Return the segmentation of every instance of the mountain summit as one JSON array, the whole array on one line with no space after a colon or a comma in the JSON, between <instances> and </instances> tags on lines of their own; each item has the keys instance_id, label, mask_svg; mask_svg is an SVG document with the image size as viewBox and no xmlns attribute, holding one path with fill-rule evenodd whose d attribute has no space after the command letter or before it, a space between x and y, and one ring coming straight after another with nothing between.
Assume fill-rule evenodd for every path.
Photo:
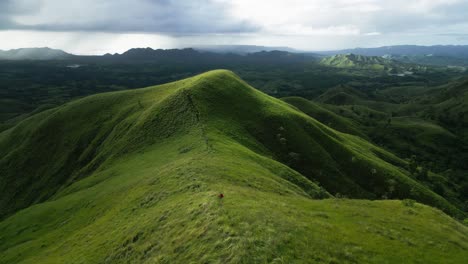
<instances>
[{"instance_id":1,"label":"mountain summit","mask_svg":"<svg viewBox=\"0 0 468 264\"><path fill-rule=\"evenodd\" d=\"M0 224L0 263L47 263L51 262L84 263L126 263L130 262L183 263L191 261L233 263L258 262L379 262L390 259L394 262L439 262L449 259L465 259L468 243L463 239L468 229L440 211L413 201L381 201L336 199L343 196L362 199L409 198L437 207L452 215L464 214L448 202L409 176L404 161L358 137L335 131L288 104L257 91L230 71L217 70L172 83L135 90L100 94L80 99L30 117L11 129L0 133L0 190L2 194L0 204L3 220Z\"/></svg>"}]
</instances>

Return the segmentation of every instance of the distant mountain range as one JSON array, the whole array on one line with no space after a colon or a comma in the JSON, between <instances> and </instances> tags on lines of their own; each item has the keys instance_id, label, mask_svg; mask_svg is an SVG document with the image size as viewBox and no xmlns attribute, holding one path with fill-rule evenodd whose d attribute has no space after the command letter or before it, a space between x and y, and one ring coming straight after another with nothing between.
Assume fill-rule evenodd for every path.
<instances>
[{"instance_id":1,"label":"distant mountain range","mask_svg":"<svg viewBox=\"0 0 468 264\"><path fill-rule=\"evenodd\" d=\"M14 49L6 51L0 50L0 60L48 60L67 59L76 56L65 52L61 50L48 48L47 46L43 48L26 48Z\"/></svg>"},{"instance_id":2,"label":"distant mountain range","mask_svg":"<svg viewBox=\"0 0 468 264\"><path fill-rule=\"evenodd\" d=\"M353 54L338 54L336 55L330 56L323 58L320 62L321 65L326 66L340 68L351 68L361 70L365 70L384 71L388 73L401 76L412 75L415 71L419 72L426 71L426 66L407 63L402 62L385 56L368 56Z\"/></svg>"},{"instance_id":3,"label":"distant mountain range","mask_svg":"<svg viewBox=\"0 0 468 264\"><path fill-rule=\"evenodd\" d=\"M254 57L258 59L270 59L285 58L290 59L310 57L314 54L300 53L295 53L277 50L273 48L265 48L258 46L228 46L233 48L233 51L226 46L220 46L217 50L214 45L212 48L205 48L163 49L141 48L133 48L121 54L117 53L113 54L108 53L103 55L74 55L61 50L48 48L23 48L4 51L0 50L0 60L71 60L75 62L102 61L138 62L141 61L147 62L152 61L164 62L166 59L172 62L180 60L187 63L187 58L195 58L203 60L220 60L236 58L243 58ZM203 63L203 61L197 61L197 63Z\"/></svg>"},{"instance_id":4,"label":"distant mountain range","mask_svg":"<svg viewBox=\"0 0 468 264\"><path fill-rule=\"evenodd\" d=\"M407 56L438 56L461 57L468 57L468 45L441 45L429 46L407 45L400 45L396 46L386 46L374 48L359 48L349 49L330 51L325 51L317 52L315 53L327 55L344 54L351 53L360 55L371 56L382 56L386 55Z\"/></svg>"},{"instance_id":5,"label":"distant mountain range","mask_svg":"<svg viewBox=\"0 0 468 264\"><path fill-rule=\"evenodd\" d=\"M211 52L220 53L231 53L243 55L250 53L255 53L265 51L284 51L294 53L301 53L302 51L287 47L269 47L265 46L247 45L206 45L204 46L195 46L194 48L195 50Z\"/></svg>"},{"instance_id":6,"label":"distant mountain range","mask_svg":"<svg viewBox=\"0 0 468 264\"><path fill-rule=\"evenodd\" d=\"M459 66L464 67L468 66L468 45L444 45L428 46L406 45L400 45L398 46L388 46L373 48L361 48L314 52L319 55L326 56L344 54L353 54L367 56L377 56L401 62L426 65L447 66Z\"/></svg>"},{"instance_id":7,"label":"distant mountain range","mask_svg":"<svg viewBox=\"0 0 468 264\"><path fill-rule=\"evenodd\" d=\"M323 58L320 63L323 65L328 66L343 68L356 67L360 68L383 69L384 67L393 65L395 63L391 59L387 59L383 57L379 56L367 56L352 54L339 54Z\"/></svg>"},{"instance_id":8,"label":"distant mountain range","mask_svg":"<svg viewBox=\"0 0 468 264\"><path fill-rule=\"evenodd\" d=\"M245 61L251 59L273 62L280 60L288 62L313 58L318 58L342 54L352 54L366 56L382 57L396 61L415 64L446 66L459 66L464 67L468 66L468 45L462 46L420 46L412 45L390 46L375 48L362 48L338 50L334 51L311 52L301 51L286 47L272 47L248 45L214 45L212 46L201 46L192 48L176 49L165 49L137 48L131 49L121 54L109 54L93 56L74 55L60 50L48 48L26 48L3 51L0 50L0 60L73 60L73 63L83 63L104 61L109 62L151 62L178 61L187 62L188 58L199 64L207 60L214 62L223 62L226 60L240 60Z\"/></svg>"},{"instance_id":9,"label":"distant mountain range","mask_svg":"<svg viewBox=\"0 0 468 264\"><path fill-rule=\"evenodd\" d=\"M315 60L313 54L296 53L292 53L284 51L264 51L244 54L234 53L222 53L196 50L192 48L178 49L167 49L135 48L127 51L121 54L106 54L103 56L84 56L76 57L74 61L85 63L91 61L117 62L124 63L180 63L200 66L208 64L213 65L213 64L222 66L227 64L238 63L267 63L271 64L286 63L294 63Z\"/></svg>"},{"instance_id":10,"label":"distant mountain range","mask_svg":"<svg viewBox=\"0 0 468 264\"><path fill-rule=\"evenodd\" d=\"M133 48L121 54L116 53L112 54L108 53L103 55L92 56L86 55L74 55L58 49L52 49L47 47L41 48L21 48L4 51L0 50L0 60L57 60L83 58L97 58L102 57L109 58L144 59L159 57L174 57L198 54L196 55L200 55L208 53L244 55L255 53L277 51L293 53L302 53L289 47L270 47L250 45L209 45L205 46L200 46L192 48L172 49Z\"/></svg>"}]
</instances>

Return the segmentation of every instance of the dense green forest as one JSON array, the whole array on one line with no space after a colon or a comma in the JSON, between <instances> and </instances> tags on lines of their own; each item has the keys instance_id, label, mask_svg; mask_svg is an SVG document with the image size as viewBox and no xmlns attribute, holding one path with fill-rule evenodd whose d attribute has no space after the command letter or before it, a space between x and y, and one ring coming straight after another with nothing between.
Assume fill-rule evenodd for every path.
<instances>
[{"instance_id":1,"label":"dense green forest","mask_svg":"<svg viewBox=\"0 0 468 264\"><path fill-rule=\"evenodd\" d=\"M425 65L388 58L347 54L328 57L276 51L240 54L202 52L191 49L177 50L133 49L123 54L96 56L71 56L55 60L0 60L0 263L187 263L195 259L203 263L274 263L398 263L463 263L468 257L468 162L468 74L463 68L446 65Z\"/></svg>"},{"instance_id":2,"label":"dense green forest","mask_svg":"<svg viewBox=\"0 0 468 264\"><path fill-rule=\"evenodd\" d=\"M343 84L347 84L365 92L372 92L377 89L404 86L434 86L444 84L460 76L463 72L455 68L429 66L417 67L413 64L393 63L396 67L390 69L383 63L382 68L360 67L336 68L320 63L321 58L311 54L296 54L278 51L254 53L247 55L204 53L192 49L176 50L133 49L121 55L89 56L78 56L71 59L32 61L0 61L0 97L2 108L0 114L0 129L8 128L29 114L38 112L56 106L73 99L97 93L137 88L174 81L201 73L209 70L222 68L232 70L255 87L268 94L279 98L289 96L299 96L310 99L315 98L330 88ZM408 71L413 71L412 75L397 76Z\"/></svg>"}]
</instances>

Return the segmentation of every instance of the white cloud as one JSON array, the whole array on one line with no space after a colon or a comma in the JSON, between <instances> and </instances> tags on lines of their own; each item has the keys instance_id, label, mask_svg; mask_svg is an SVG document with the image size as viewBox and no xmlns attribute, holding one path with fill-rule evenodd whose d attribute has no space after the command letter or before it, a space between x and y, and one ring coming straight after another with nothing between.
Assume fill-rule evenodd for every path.
<instances>
[{"instance_id":1,"label":"white cloud","mask_svg":"<svg viewBox=\"0 0 468 264\"><path fill-rule=\"evenodd\" d=\"M369 33L365 33L362 35L367 36L378 36L382 34L379 32L367 32Z\"/></svg>"},{"instance_id":2,"label":"white cloud","mask_svg":"<svg viewBox=\"0 0 468 264\"><path fill-rule=\"evenodd\" d=\"M176 39L164 35L148 34L133 34L82 32L44 32L16 30L11 30L7 31L0 31L1 44L0 49L10 49L32 47L49 47L61 49L74 54L89 54L100 55L106 53L122 53L129 49L139 47L170 48L178 45Z\"/></svg>"},{"instance_id":3,"label":"white cloud","mask_svg":"<svg viewBox=\"0 0 468 264\"><path fill-rule=\"evenodd\" d=\"M0 29L9 30L29 30L27 34L14 33L15 42L8 40L0 42L0 48L5 48L11 43L39 43L49 46L57 45L61 47L70 45L69 50L78 50L96 53L90 46L104 47L110 51L121 50L132 45L137 46L147 45L152 47L187 46L198 44L227 44L287 45L297 48L318 49L360 46L421 43L434 44L447 43L460 44L467 40L459 35L468 36L468 20L466 16L468 9L468 1L464 0L303 0L203 0L186 1L163 0L0 0ZM57 40L49 37L51 31L56 31ZM70 38L74 38L73 42L66 42ZM106 37L113 41L103 41ZM447 31L451 34L442 37ZM0 31L0 36L6 32Z\"/></svg>"},{"instance_id":4,"label":"white cloud","mask_svg":"<svg viewBox=\"0 0 468 264\"><path fill-rule=\"evenodd\" d=\"M6 0L18 11L29 2L40 3L34 12L17 12L8 16L11 22L15 25L15 29L26 29L50 31L90 31L113 32L149 32L169 34L231 33L244 32L255 30L254 26L243 20L235 17L230 17L226 10L226 5L216 0L181 1L171 0L70 0L65 1L60 0Z\"/></svg>"},{"instance_id":5,"label":"white cloud","mask_svg":"<svg viewBox=\"0 0 468 264\"><path fill-rule=\"evenodd\" d=\"M314 36L355 36L360 34L360 30L356 26L350 25L346 25L334 26L318 28L305 26L301 24L293 24L291 25L279 25L273 28L265 29L264 32L265 33L276 35L285 35Z\"/></svg>"}]
</instances>

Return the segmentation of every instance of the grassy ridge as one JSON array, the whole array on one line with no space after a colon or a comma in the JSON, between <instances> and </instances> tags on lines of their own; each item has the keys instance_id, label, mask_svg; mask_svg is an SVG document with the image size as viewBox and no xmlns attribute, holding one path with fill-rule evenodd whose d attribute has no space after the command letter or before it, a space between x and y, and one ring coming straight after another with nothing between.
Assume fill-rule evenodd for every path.
<instances>
[{"instance_id":1,"label":"grassy ridge","mask_svg":"<svg viewBox=\"0 0 468 264\"><path fill-rule=\"evenodd\" d=\"M328 198L337 191L352 197L379 197L383 194L415 198L456 214L457 210L446 201L412 179L397 167L403 161L359 138L335 131L279 100L267 96L250 87L229 71L213 71L196 77L157 87L91 96L29 118L14 128L0 134L2 178L2 212L9 216L0 223L0 263L120 263L137 262L182 263L191 261L221 263L270 262L322 263L391 262L461 263L467 256L467 229L438 210L414 202L334 199L316 200L311 198ZM18 177L18 169L23 166L32 168ZM379 183L392 183L392 194L388 186ZM22 187L9 192L15 184ZM226 194L222 200L216 196L220 193ZM17 199L22 204L10 204Z\"/></svg>"},{"instance_id":2,"label":"grassy ridge","mask_svg":"<svg viewBox=\"0 0 468 264\"><path fill-rule=\"evenodd\" d=\"M466 132L468 107L465 102L468 94L468 84L465 77L451 83L440 86L417 86L393 87L368 91L363 88L340 86L328 90L314 100L320 102L321 107L331 111L339 117L340 123L326 123L339 130L357 135L355 131L358 130L365 138L416 165L417 171L412 170L413 177L417 178L434 191L448 199L466 212L468 203L467 191L468 183L465 176L468 170L466 161L468 157L468 137ZM294 100L290 103L311 116L327 122L327 119L338 120L335 116L326 118L317 110L316 102L311 102ZM432 178L430 173L426 176L428 169L439 175Z\"/></svg>"},{"instance_id":3,"label":"grassy ridge","mask_svg":"<svg viewBox=\"0 0 468 264\"><path fill-rule=\"evenodd\" d=\"M368 138L365 134L361 132L357 125L351 120L346 119L335 113L323 107L318 103L299 97L285 97L287 98L282 98L282 100L292 105L308 115L315 118L322 123L338 131L343 132L349 134L360 136L362 138Z\"/></svg>"}]
</instances>

